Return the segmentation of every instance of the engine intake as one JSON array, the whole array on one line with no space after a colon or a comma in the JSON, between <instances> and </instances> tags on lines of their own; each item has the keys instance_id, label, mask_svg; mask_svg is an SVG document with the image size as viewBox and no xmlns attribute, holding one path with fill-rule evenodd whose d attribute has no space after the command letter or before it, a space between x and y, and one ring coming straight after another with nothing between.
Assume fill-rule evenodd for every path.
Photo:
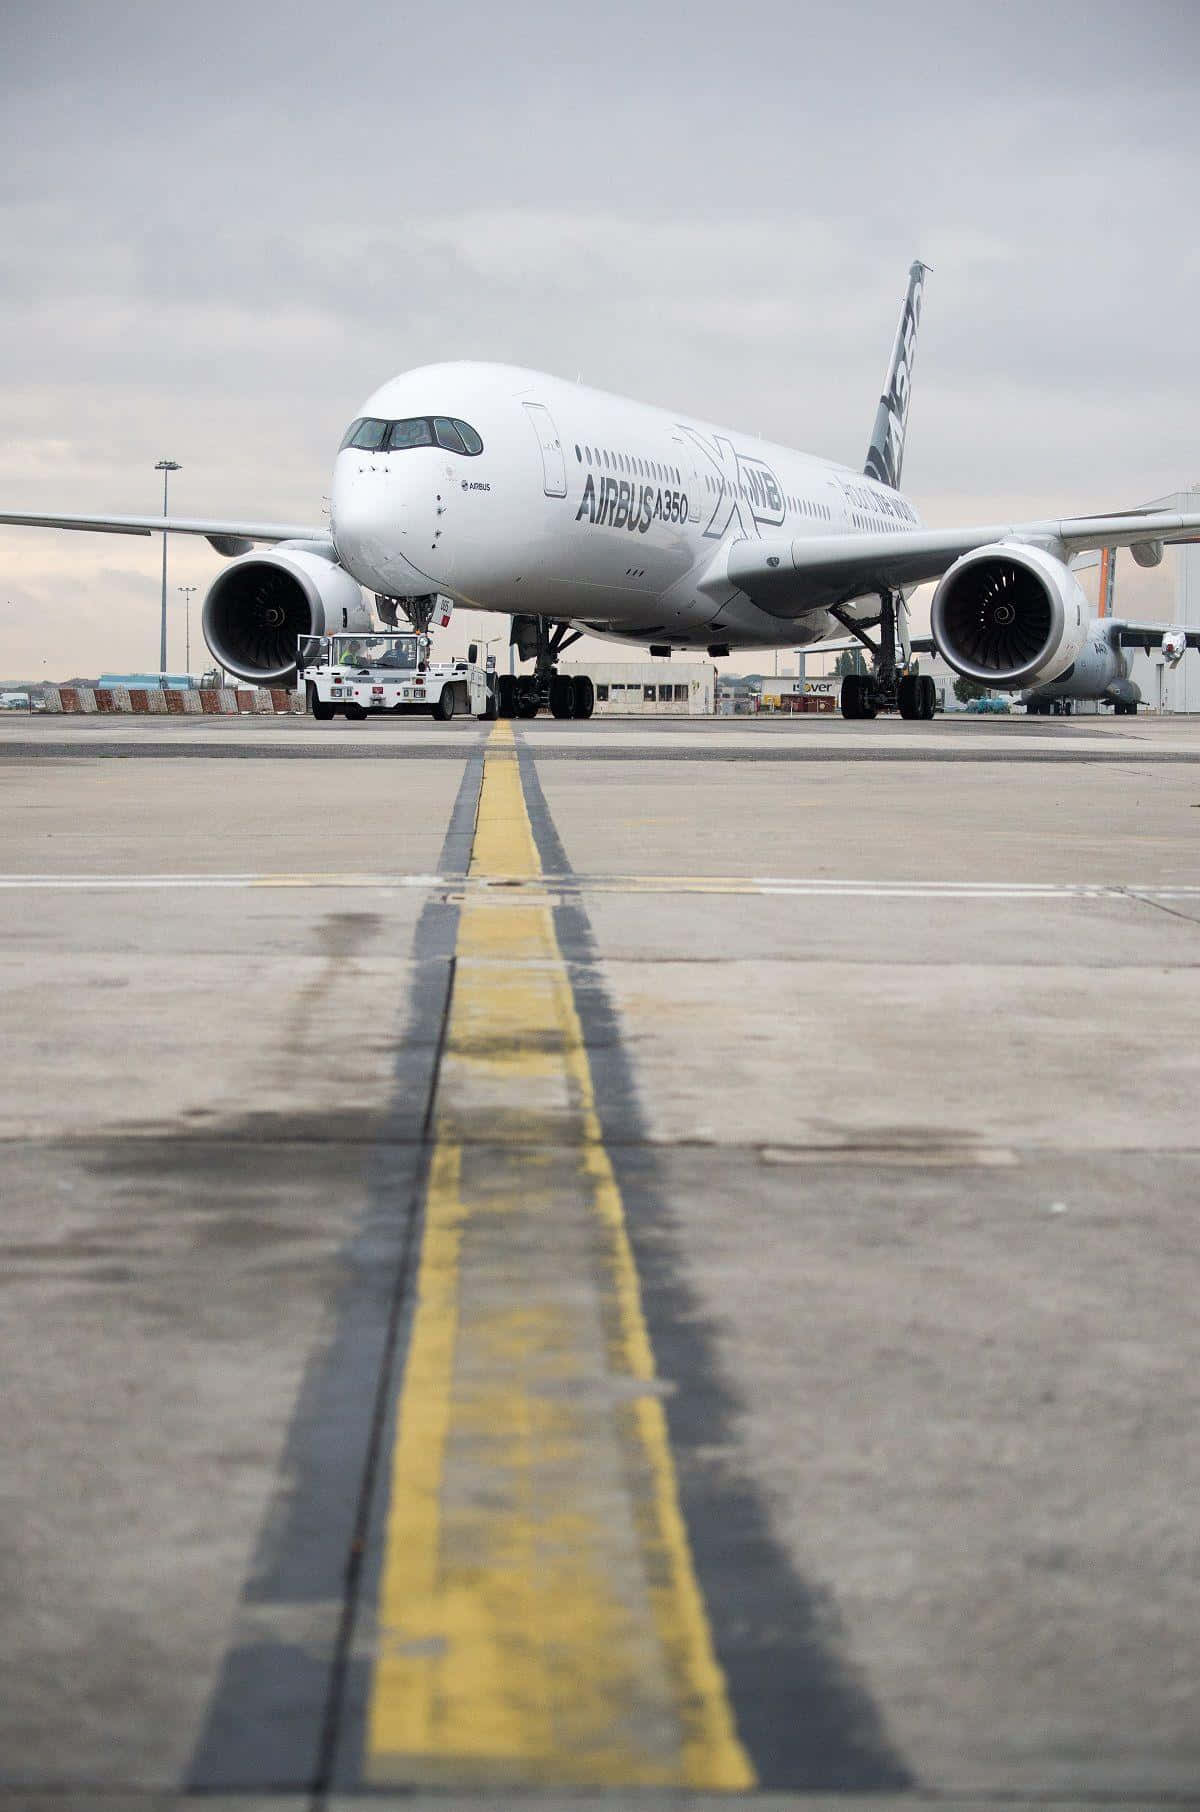
<instances>
[{"instance_id":1,"label":"engine intake","mask_svg":"<svg viewBox=\"0 0 1200 1812\"><path fill-rule=\"evenodd\" d=\"M206 642L219 665L240 678L259 684L292 683L296 669L296 647L298 638L344 630L369 631L374 623L360 586L325 551L284 543L266 552L253 552L233 562L216 580L205 598L202 621Z\"/></svg>"},{"instance_id":2,"label":"engine intake","mask_svg":"<svg viewBox=\"0 0 1200 1812\"><path fill-rule=\"evenodd\" d=\"M931 607L931 630L938 649L953 668L965 677L1004 688L1036 686L1058 677L1073 663L1086 638L1090 614L1085 596L1067 565L1040 549L1010 543L978 548L959 559L938 584Z\"/></svg>"}]
</instances>

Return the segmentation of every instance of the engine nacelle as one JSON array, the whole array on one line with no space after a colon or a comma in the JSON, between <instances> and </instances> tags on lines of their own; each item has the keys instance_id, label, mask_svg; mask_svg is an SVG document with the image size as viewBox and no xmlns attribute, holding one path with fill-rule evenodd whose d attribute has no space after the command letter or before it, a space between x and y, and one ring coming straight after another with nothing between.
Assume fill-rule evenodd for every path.
<instances>
[{"instance_id":1,"label":"engine nacelle","mask_svg":"<svg viewBox=\"0 0 1200 1812\"><path fill-rule=\"evenodd\" d=\"M358 584L320 544L282 543L270 549L243 555L222 572L207 593L202 614L203 634L216 662L238 677L257 684L290 683L295 676L297 642L301 637L342 631L367 632L374 627L373 615Z\"/></svg>"},{"instance_id":2,"label":"engine nacelle","mask_svg":"<svg viewBox=\"0 0 1200 1812\"><path fill-rule=\"evenodd\" d=\"M1058 678L1072 665L1087 639L1092 614L1085 595L1068 566L1039 548L1017 543L999 543L972 550L953 565L939 583L931 605L931 627L935 643L948 664L965 677L999 688L1037 687Z\"/></svg>"}]
</instances>

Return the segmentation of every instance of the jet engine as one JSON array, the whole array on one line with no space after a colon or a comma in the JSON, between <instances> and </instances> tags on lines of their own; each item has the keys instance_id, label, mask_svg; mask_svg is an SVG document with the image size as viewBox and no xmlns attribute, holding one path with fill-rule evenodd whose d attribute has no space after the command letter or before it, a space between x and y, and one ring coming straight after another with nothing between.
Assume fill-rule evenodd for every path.
<instances>
[{"instance_id":1,"label":"jet engine","mask_svg":"<svg viewBox=\"0 0 1200 1812\"><path fill-rule=\"evenodd\" d=\"M244 555L227 566L208 591L203 608L203 634L218 664L238 677L256 684L290 683L295 674L297 641L300 637L344 631L369 632L375 623L360 587L338 563L332 551L319 544L282 543L273 548Z\"/></svg>"},{"instance_id":2,"label":"jet engine","mask_svg":"<svg viewBox=\"0 0 1200 1812\"><path fill-rule=\"evenodd\" d=\"M1073 664L1087 639L1091 614L1084 592L1068 566L1039 548L1018 543L999 543L978 548L961 557L942 577L931 604L931 630L936 645L947 662L963 676L999 688L1036 687L1058 678Z\"/></svg>"}]
</instances>

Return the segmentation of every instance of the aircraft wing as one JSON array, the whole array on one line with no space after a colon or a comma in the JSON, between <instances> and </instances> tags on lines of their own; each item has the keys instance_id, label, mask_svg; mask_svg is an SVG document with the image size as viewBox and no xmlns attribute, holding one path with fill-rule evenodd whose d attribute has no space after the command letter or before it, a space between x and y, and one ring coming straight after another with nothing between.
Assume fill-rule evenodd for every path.
<instances>
[{"instance_id":1,"label":"aircraft wing","mask_svg":"<svg viewBox=\"0 0 1200 1812\"><path fill-rule=\"evenodd\" d=\"M898 590L941 578L957 559L976 548L1004 541L1037 545L1064 559L1087 549L1200 540L1200 515L1140 510L1111 515L945 530L914 529L785 539L738 540L721 552L721 570L712 579L727 579L757 605L780 618L796 617L887 589Z\"/></svg>"},{"instance_id":2,"label":"aircraft wing","mask_svg":"<svg viewBox=\"0 0 1200 1812\"><path fill-rule=\"evenodd\" d=\"M1170 624L1119 621L1112 624L1119 646L1141 648L1148 653L1160 648L1164 637L1169 635L1185 637L1187 648L1200 648L1200 629Z\"/></svg>"},{"instance_id":3,"label":"aircraft wing","mask_svg":"<svg viewBox=\"0 0 1200 1812\"><path fill-rule=\"evenodd\" d=\"M56 515L20 513L0 513L0 525L17 525L105 533L147 536L157 532L203 536L221 553L229 556L246 552L256 543L275 543L295 540L329 542L329 526L233 522L223 520L165 517L161 515L139 516Z\"/></svg>"}]
</instances>

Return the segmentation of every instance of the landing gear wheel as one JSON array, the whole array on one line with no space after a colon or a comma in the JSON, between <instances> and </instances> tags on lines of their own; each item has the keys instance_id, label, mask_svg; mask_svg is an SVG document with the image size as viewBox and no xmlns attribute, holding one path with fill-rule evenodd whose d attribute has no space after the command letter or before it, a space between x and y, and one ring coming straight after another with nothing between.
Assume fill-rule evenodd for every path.
<instances>
[{"instance_id":1,"label":"landing gear wheel","mask_svg":"<svg viewBox=\"0 0 1200 1812\"><path fill-rule=\"evenodd\" d=\"M572 676L572 716L578 719L590 719L593 714L595 702L595 689L590 676L583 674Z\"/></svg>"},{"instance_id":2,"label":"landing gear wheel","mask_svg":"<svg viewBox=\"0 0 1200 1812\"><path fill-rule=\"evenodd\" d=\"M899 713L904 720L916 720L922 715L919 701L920 681L918 676L902 676L897 683L897 701Z\"/></svg>"},{"instance_id":3,"label":"landing gear wheel","mask_svg":"<svg viewBox=\"0 0 1200 1812\"><path fill-rule=\"evenodd\" d=\"M865 676L852 673L844 676L841 687L840 706L842 716L846 719L858 719L864 716L863 699Z\"/></svg>"},{"instance_id":4,"label":"landing gear wheel","mask_svg":"<svg viewBox=\"0 0 1200 1812\"><path fill-rule=\"evenodd\" d=\"M515 713L518 718L529 719L536 717L541 702L535 679L521 678L517 685Z\"/></svg>"},{"instance_id":5,"label":"landing gear wheel","mask_svg":"<svg viewBox=\"0 0 1200 1812\"><path fill-rule=\"evenodd\" d=\"M917 699L918 705L917 716L920 721L933 721L937 708L937 691L932 675L917 676Z\"/></svg>"},{"instance_id":6,"label":"landing gear wheel","mask_svg":"<svg viewBox=\"0 0 1200 1812\"><path fill-rule=\"evenodd\" d=\"M516 715L517 705L517 680L513 674L500 675L498 682L498 709L500 717L511 718Z\"/></svg>"},{"instance_id":7,"label":"landing gear wheel","mask_svg":"<svg viewBox=\"0 0 1200 1812\"><path fill-rule=\"evenodd\" d=\"M451 685L447 685L443 689L433 709L432 715L436 721L443 722L449 721L455 716L456 704L454 689Z\"/></svg>"},{"instance_id":8,"label":"landing gear wheel","mask_svg":"<svg viewBox=\"0 0 1200 1812\"><path fill-rule=\"evenodd\" d=\"M574 683L573 676L554 674L550 682L550 706L552 714L556 719L565 719L574 715Z\"/></svg>"}]
</instances>

